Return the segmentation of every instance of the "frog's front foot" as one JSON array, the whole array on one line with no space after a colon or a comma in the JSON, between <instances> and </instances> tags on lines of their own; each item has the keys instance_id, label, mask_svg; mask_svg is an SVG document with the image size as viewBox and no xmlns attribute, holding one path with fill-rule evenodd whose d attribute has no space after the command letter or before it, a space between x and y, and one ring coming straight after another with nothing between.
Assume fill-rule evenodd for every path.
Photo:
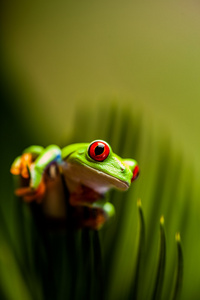
<instances>
[{"instance_id":1,"label":"frog's front foot","mask_svg":"<svg viewBox=\"0 0 200 300\"><path fill-rule=\"evenodd\" d=\"M84 219L83 217L81 224L82 222L81 227L86 227L95 230L99 230L104 224L107 221L108 217L104 210L100 208L91 208L93 209L88 208L88 209L84 214Z\"/></svg>"},{"instance_id":2,"label":"frog's front foot","mask_svg":"<svg viewBox=\"0 0 200 300\"><path fill-rule=\"evenodd\" d=\"M79 215L79 225L81 228L86 227L94 230L98 230L101 229L104 224L105 223L113 216L115 212L114 207L111 203L107 202L106 202L103 204L101 204L97 202L94 207L86 207L83 209L83 213L81 217Z\"/></svg>"},{"instance_id":3,"label":"frog's front foot","mask_svg":"<svg viewBox=\"0 0 200 300\"><path fill-rule=\"evenodd\" d=\"M46 186L43 180L39 185L37 189L34 189L29 186L22 187L15 190L15 195L19 196L20 197L24 197L22 198L26 201L24 202L31 202L35 200L36 202L40 203L42 200L44 196L46 190Z\"/></svg>"},{"instance_id":4,"label":"frog's front foot","mask_svg":"<svg viewBox=\"0 0 200 300\"><path fill-rule=\"evenodd\" d=\"M23 198L26 202L30 202L35 200L39 203L42 199L45 193L46 188L45 184L43 180L40 180L40 182L37 187L38 188L34 188L30 185L33 179L31 175L31 170L33 169L34 163L34 159L32 154L30 153L25 153L23 154L17 158L15 160L12 165L10 170L13 175L19 175L21 178L22 182L25 182L25 186L23 186L15 190L15 194L20 197L24 197Z\"/></svg>"},{"instance_id":5,"label":"frog's front foot","mask_svg":"<svg viewBox=\"0 0 200 300\"><path fill-rule=\"evenodd\" d=\"M33 157L31 153L24 153L24 154L16 158L13 163L11 167L10 172L14 175L20 175L24 178L26 179L30 177L30 168L33 161Z\"/></svg>"}]
</instances>

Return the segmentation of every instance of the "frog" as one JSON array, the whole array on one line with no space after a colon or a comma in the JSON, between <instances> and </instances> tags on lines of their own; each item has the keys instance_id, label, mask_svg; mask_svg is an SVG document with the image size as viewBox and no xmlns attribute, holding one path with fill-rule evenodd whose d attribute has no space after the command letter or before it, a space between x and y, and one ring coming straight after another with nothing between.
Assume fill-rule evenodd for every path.
<instances>
[{"instance_id":1,"label":"frog","mask_svg":"<svg viewBox=\"0 0 200 300\"><path fill-rule=\"evenodd\" d=\"M75 223L79 223L79 227L85 227L98 230L115 214L115 209L112 203L108 201L106 196L110 190L115 189L122 191L128 190L134 180L135 181L139 174L139 167L136 160L130 158L124 159L113 152L111 146L105 141L100 139L87 143L77 143L68 145L61 149L58 145L52 145L45 147L34 145L25 149L22 154L16 158L12 164L10 171L14 176L19 176L26 184L17 188L15 192L16 195L23 198L25 202L37 201L38 205L42 203L48 190L49 180L54 183L58 181L58 177L62 179L62 184L54 188L57 194L63 183L68 192L68 203L73 209Z\"/></svg>"}]
</instances>

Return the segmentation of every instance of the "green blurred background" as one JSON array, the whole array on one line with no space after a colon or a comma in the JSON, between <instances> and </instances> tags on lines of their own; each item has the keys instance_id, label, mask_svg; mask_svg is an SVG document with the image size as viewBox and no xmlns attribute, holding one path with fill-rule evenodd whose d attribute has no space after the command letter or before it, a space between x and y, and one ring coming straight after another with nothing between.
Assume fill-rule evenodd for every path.
<instances>
[{"instance_id":1,"label":"green blurred background","mask_svg":"<svg viewBox=\"0 0 200 300\"><path fill-rule=\"evenodd\" d=\"M125 151L117 154L133 156L139 161L142 171L134 196L142 198L145 213L147 220L147 240L152 233L156 241L160 214L164 214L166 218L166 233L168 237L168 257L175 261L174 236L176 231L181 230L185 262L183 299L198 299L200 295L199 282L200 278L199 201L199 188L198 183L200 163L199 157L200 143L199 139L200 121L199 115L200 105L200 87L199 83L200 73L200 5L196 0L170 1L83 1L12 1L3 2L1 10L2 38L2 108L1 113L3 141L2 154L2 199L12 195L12 179L8 172L10 164L15 156L30 144L47 145L54 142L62 146L67 142L79 139L83 141L95 138L107 137L115 152L120 151L119 143L123 143L123 134L118 137L121 130L120 119L112 124L110 112L114 106L118 115L125 110L125 121L131 116L134 120L132 128L128 123L124 130L128 130ZM132 271L128 269L129 261L124 264L123 257L127 255L125 249L130 239L131 225L137 225L137 211L129 217L127 208L127 220L122 226L127 234L121 235L118 245L123 240L123 248L119 246L112 264L112 279L110 291L110 299L116 299L116 294L121 295L121 299L125 299L123 295L130 283L129 279L120 284L119 270L129 278ZM1 205L6 225L14 213L8 214L9 206L8 201L3 201ZM106 228L102 238L109 250L109 238L115 231L115 224L114 229ZM129 148L129 139L134 135L140 146L131 152ZM156 262L150 258L146 278L150 277L152 267ZM148 229L153 215L158 224ZM111 124L109 128L110 136L106 135L106 127L110 120ZM3 255L0 262L4 265ZM162 203L158 205L159 196ZM151 282L146 279L150 287Z\"/></svg>"},{"instance_id":2,"label":"green blurred background","mask_svg":"<svg viewBox=\"0 0 200 300\"><path fill-rule=\"evenodd\" d=\"M200 67L199 6L198 1L185 1L172 2L146 1L87 1L36 1L32 2L22 1L10 1L5 3L2 10L4 59L9 76L14 78L19 86L23 88L24 92L31 92L23 99L17 99L16 105L21 113L26 112L27 119L34 123L37 115L37 123L39 128L50 127L54 135L58 136L58 129L62 135L70 125L76 105L81 101L96 103L101 101L102 97L115 97L127 102L134 111L139 106L159 124L161 122L168 127L172 136L181 143L182 148L195 158L195 163L199 163L198 154L199 142L197 137L199 130L199 83Z\"/></svg>"}]
</instances>

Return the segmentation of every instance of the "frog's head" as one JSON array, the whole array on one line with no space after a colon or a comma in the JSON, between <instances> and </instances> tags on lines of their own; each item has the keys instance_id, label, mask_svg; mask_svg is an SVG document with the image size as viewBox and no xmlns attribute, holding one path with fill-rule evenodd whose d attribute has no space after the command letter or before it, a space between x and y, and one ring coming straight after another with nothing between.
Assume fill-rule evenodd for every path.
<instances>
[{"instance_id":1,"label":"frog's head","mask_svg":"<svg viewBox=\"0 0 200 300\"><path fill-rule=\"evenodd\" d=\"M83 184L90 187L99 192L102 193L106 192L110 188L114 187L120 190L124 190L128 189L132 181L136 179L139 174L139 169L138 165L136 161L132 159L121 159L118 155L114 154L109 144L102 140L96 140L89 144L77 144L76 151L71 152L67 158L68 166L68 171L71 175L74 180L78 181Z\"/></svg>"}]
</instances>

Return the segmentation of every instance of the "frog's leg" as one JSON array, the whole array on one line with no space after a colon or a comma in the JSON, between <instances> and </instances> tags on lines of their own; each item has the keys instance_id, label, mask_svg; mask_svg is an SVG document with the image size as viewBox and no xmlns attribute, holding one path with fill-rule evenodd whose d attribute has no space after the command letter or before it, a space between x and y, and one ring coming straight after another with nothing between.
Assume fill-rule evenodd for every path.
<instances>
[{"instance_id":1,"label":"frog's leg","mask_svg":"<svg viewBox=\"0 0 200 300\"><path fill-rule=\"evenodd\" d=\"M11 168L11 173L16 174L21 174L22 177L30 179L29 186L23 187L16 190L16 195L21 196L28 202L35 200L39 202L41 201L44 195L46 187L43 176L45 169L53 163L58 163L58 164L62 161L61 156L61 149L55 145L51 145L44 149L37 146L32 146L26 149L25 152L30 151L29 153L24 153L22 156L22 160L24 163L24 155L32 155L32 157L36 156L37 158L33 161L31 163L25 164L25 168L27 171L27 175L26 173L20 165L20 158L17 158L14 162ZM17 173L16 171L17 167L19 169Z\"/></svg>"},{"instance_id":2,"label":"frog's leg","mask_svg":"<svg viewBox=\"0 0 200 300\"><path fill-rule=\"evenodd\" d=\"M86 207L84 208L82 216L80 214L79 219L78 221L77 221L80 227L86 227L90 228L94 230L99 230L104 224L106 222L113 216L115 212L114 207L111 203L107 202L104 202L104 204L99 202L98 204L98 201L94 207Z\"/></svg>"},{"instance_id":3,"label":"frog's leg","mask_svg":"<svg viewBox=\"0 0 200 300\"><path fill-rule=\"evenodd\" d=\"M103 199L93 203L91 210L92 210L91 218L85 221L85 226L92 228L97 230L101 228L104 224L106 222L115 214L115 209L113 205L109 202L108 202L104 199Z\"/></svg>"},{"instance_id":4,"label":"frog's leg","mask_svg":"<svg viewBox=\"0 0 200 300\"><path fill-rule=\"evenodd\" d=\"M24 197L23 198L26 202L30 202L34 200L36 200L39 204L42 200L46 190L46 186L43 180L42 180L37 189L33 190L35 189L30 188L30 186L19 188L15 190L15 194L20 197Z\"/></svg>"},{"instance_id":5,"label":"frog's leg","mask_svg":"<svg viewBox=\"0 0 200 300\"><path fill-rule=\"evenodd\" d=\"M110 217L114 216L115 212L115 208L114 208L113 204L112 204L109 202L104 200L100 200L96 202L92 205L92 207L93 209L97 209L95 208L103 210L107 216L107 218L112 218Z\"/></svg>"},{"instance_id":6,"label":"frog's leg","mask_svg":"<svg viewBox=\"0 0 200 300\"><path fill-rule=\"evenodd\" d=\"M44 148L40 146L34 146L31 146L23 151L23 154L15 159L11 167L10 172L14 175L20 175L24 178L29 178L29 170L30 166L39 154L40 155Z\"/></svg>"},{"instance_id":7,"label":"frog's leg","mask_svg":"<svg viewBox=\"0 0 200 300\"><path fill-rule=\"evenodd\" d=\"M29 173L28 169L30 166L32 162L32 157L31 153L24 153L24 154L16 158L13 163L11 167L10 172L14 175L20 175L24 178L29 178Z\"/></svg>"},{"instance_id":8,"label":"frog's leg","mask_svg":"<svg viewBox=\"0 0 200 300\"><path fill-rule=\"evenodd\" d=\"M30 167L30 187L34 189L37 189L42 179L45 169L53 163L55 163L55 162L59 164L62 162L61 151L61 150L58 146L54 145L50 145L42 151L42 153L38 156L34 162Z\"/></svg>"},{"instance_id":9,"label":"frog's leg","mask_svg":"<svg viewBox=\"0 0 200 300\"><path fill-rule=\"evenodd\" d=\"M41 154L44 149L44 147L37 145L33 145L29 147L24 150L23 153L31 153L33 155L37 156Z\"/></svg>"},{"instance_id":10,"label":"frog's leg","mask_svg":"<svg viewBox=\"0 0 200 300\"><path fill-rule=\"evenodd\" d=\"M101 228L105 222L109 220L115 213L115 210L113 205L109 202L107 200L105 195L101 195L88 187L82 186L81 190L80 190L75 193L71 193L69 201L72 206L75 207L79 208L78 211L82 208L81 210L83 213L78 216L78 220L77 221L80 227L89 227L89 228L97 230Z\"/></svg>"}]
</instances>

